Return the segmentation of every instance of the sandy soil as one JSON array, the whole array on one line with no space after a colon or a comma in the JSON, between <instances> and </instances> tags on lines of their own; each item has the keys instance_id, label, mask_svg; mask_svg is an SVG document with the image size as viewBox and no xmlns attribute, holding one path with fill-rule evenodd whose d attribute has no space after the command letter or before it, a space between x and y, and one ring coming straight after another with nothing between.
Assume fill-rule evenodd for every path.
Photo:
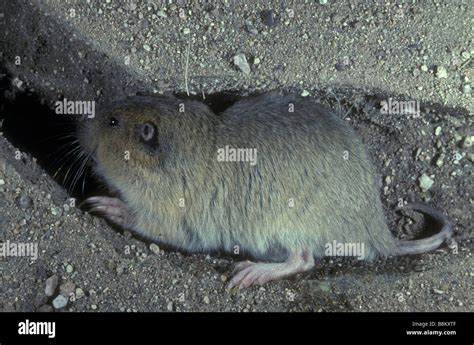
<instances>
[{"instance_id":1,"label":"sandy soil","mask_svg":"<svg viewBox=\"0 0 474 345\"><path fill-rule=\"evenodd\" d=\"M0 257L0 311L469 311L473 311L472 198L473 131L472 124L473 37L470 25L474 7L471 1L372 4L360 1L337 2L329 0L324 6L317 2L227 2L199 5L107 1L103 2L3 1L0 12L0 25L4 35L0 45L2 135L0 149L0 242L38 243L38 260L21 257ZM68 193L63 173L54 180L52 175L58 168L58 134L68 134L70 122L50 112L55 99L95 99L100 106L129 94L170 92L194 95L218 108L238 97L279 87L304 94L332 107L354 125L368 146L382 180L381 195L392 234L408 239L421 234L426 226L422 218L409 214L405 218L393 211L399 199L409 196L428 201L448 214L455 225L455 236L451 244L431 253L368 263L343 260L324 260L314 271L282 281L236 293L224 291L234 262L232 258L215 255L188 255L156 248L132 234L114 229L102 220L71 206L71 197L84 198L78 188ZM380 114L380 102L389 98L420 101L420 117ZM251 71L247 74L233 64L234 55L242 53L246 56ZM428 190L420 189L420 177L425 175L434 182ZM48 279L57 276L51 296L44 294ZM273 9L276 15L273 24L261 11ZM96 186L90 180L86 193L93 193ZM61 295L68 297L67 304L61 303Z\"/></svg>"}]
</instances>

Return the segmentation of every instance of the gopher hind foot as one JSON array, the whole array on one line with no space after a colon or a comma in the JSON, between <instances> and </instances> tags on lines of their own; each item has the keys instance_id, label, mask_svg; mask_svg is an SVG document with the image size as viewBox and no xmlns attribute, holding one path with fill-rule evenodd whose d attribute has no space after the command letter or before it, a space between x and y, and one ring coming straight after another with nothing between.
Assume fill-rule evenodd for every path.
<instances>
[{"instance_id":1,"label":"gopher hind foot","mask_svg":"<svg viewBox=\"0 0 474 345\"><path fill-rule=\"evenodd\" d=\"M314 258L311 250L299 250L292 252L286 261L281 263L257 263L250 261L239 262L234 269L235 276L231 280L228 286L229 289L236 287L240 289L248 287L255 284L262 285L270 281L282 279L291 275L309 270L314 267Z\"/></svg>"}]
</instances>

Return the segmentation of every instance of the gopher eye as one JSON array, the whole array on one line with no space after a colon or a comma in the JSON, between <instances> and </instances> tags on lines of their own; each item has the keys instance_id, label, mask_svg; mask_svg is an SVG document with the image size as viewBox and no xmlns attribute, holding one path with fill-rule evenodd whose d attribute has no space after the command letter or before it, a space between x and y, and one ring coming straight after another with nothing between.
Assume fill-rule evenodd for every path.
<instances>
[{"instance_id":1,"label":"gopher eye","mask_svg":"<svg viewBox=\"0 0 474 345\"><path fill-rule=\"evenodd\" d=\"M110 117L109 120L109 126L112 127L118 127L120 123L118 119L115 117Z\"/></svg>"},{"instance_id":2,"label":"gopher eye","mask_svg":"<svg viewBox=\"0 0 474 345\"><path fill-rule=\"evenodd\" d=\"M156 126L152 123L148 122L143 124L140 126L140 133L141 139L145 142L149 142L156 138Z\"/></svg>"}]
</instances>

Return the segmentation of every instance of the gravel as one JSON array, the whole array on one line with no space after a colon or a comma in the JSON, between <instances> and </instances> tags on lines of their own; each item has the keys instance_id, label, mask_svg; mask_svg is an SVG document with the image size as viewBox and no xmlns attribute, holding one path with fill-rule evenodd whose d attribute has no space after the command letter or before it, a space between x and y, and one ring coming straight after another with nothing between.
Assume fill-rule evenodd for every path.
<instances>
[{"instance_id":1,"label":"gravel","mask_svg":"<svg viewBox=\"0 0 474 345\"><path fill-rule=\"evenodd\" d=\"M423 218L408 214L404 217L394 212L395 206L408 195L430 202L453 219L455 233L454 244L434 252L416 256L391 258L370 263L339 260L323 260L315 270L279 282L234 293L224 290L236 260L230 256L181 253L163 247L156 253L145 239L112 228L104 221L69 205L70 195L62 181L53 179L49 171L7 130L8 114L0 110L0 122L5 121L5 137L0 135L0 215L1 240L37 243L39 256L35 262L27 258L0 258L0 311L405 311L473 311L472 198L472 114L474 109L471 94L464 89L474 78L472 63L472 40L465 33L471 19L472 1L411 4L395 2L374 3L333 1L282 3L271 6L266 2L225 2L210 6L196 2L181 5L138 2L133 12L124 2L6 2L0 22L4 25L0 62L10 75L0 94L5 104L15 101L21 91L29 90L47 107L61 97L96 100L98 107L131 94L186 93L186 85L191 94L201 99L217 92L242 96L278 88L290 89L313 98L338 111L360 134L372 156L379 176L391 178L381 193L388 224L394 236L407 240L419 237L424 224ZM418 100L420 104L420 117L380 113L380 101L390 99ZM75 297L68 300L62 293L71 291L72 285L44 298L47 278L57 275L58 283L75 285ZM275 12L276 24L268 27L260 15L270 8ZM190 46L187 85L184 77L189 42ZM445 154L442 165L435 164L440 154ZM20 66L14 63L20 50L22 59ZM31 203L19 200L26 195ZM443 128L436 137L436 127Z\"/></svg>"}]
</instances>

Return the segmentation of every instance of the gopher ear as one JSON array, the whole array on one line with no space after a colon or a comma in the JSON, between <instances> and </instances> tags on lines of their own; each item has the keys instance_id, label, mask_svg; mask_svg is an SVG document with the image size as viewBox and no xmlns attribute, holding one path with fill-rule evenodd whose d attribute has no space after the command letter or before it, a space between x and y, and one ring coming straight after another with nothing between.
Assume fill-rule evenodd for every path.
<instances>
[{"instance_id":1,"label":"gopher ear","mask_svg":"<svg viewBox=\"0 0 474 345\"><path fill-rule=\"evenodd\" d=\"M153 124L149 122L147 122L141 125L139 130L141 139L145 142L149 142L156 137L156 126Z\"/></svg>"}]
</instances>

